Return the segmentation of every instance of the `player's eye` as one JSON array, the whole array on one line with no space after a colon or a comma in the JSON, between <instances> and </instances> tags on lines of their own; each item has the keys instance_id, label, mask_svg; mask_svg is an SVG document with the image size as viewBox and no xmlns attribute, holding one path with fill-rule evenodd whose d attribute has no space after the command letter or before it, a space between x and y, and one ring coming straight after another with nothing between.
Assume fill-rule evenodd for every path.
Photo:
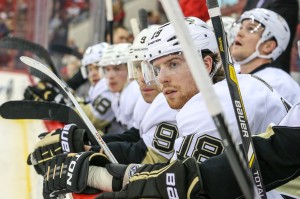
<instances>
[{"instance_id":1,"label":"player's eye","mask_svg":"<svg viewBox=\"0 0 300 199\"><path fill-rule=\"evenodd\" d=\"M169 68L172 69L172 68L176 68L181 65L176 61L171 61L169 64Z\"/></svg>"}]
</instances>

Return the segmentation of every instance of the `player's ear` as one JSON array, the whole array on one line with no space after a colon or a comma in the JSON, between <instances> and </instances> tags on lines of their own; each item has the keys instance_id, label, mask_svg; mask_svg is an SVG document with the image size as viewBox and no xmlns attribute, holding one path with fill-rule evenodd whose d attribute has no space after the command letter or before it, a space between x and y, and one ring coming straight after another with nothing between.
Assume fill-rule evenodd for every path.
<instances>
[{"instance_id":1,"label":"player's ear","mask_svg":"<svg viewBox=\"0 0 300 199\"><path fill-rule=\"evenodd\" d=\"M261 49L261 54L266 55L270 54L277 46L277 44L275 40L271 39L272 40L268 40L263 43Z\"/></svg>"},{"instance_id":2,"label":"player's ear","mask_svg":"<svg viewBox=\"0 0 300 199\"><path fill-rule=\"evenodd\" d=\"M205 66L209 74L211 72L213 65L213 60L211 56L208 55L203 58Z\"/></svg>"}]
</instances>

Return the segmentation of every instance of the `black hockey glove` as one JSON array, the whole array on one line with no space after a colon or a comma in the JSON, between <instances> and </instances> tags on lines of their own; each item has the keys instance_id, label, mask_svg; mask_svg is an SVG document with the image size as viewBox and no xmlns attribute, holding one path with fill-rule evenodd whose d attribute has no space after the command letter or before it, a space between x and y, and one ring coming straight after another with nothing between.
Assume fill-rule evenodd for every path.
<instances>
[{"instance_id":1,"label":"black hockey glove","mask_svg":"<svg viewBox=\"0 0 300 199\"><path fill-rule=\"evenodd\" d=\"M28 86L25 90L24 94L24 98L25 100L44 101L51 101L53 102L65 104L65 101L62 94L60 93L59 89L52 85L51 83L39 81L37 85L33 86Z\"/></svg>"},{"instance_id":2,"label":"black hockey glove","mask_svg":"<svg viewBox=\"0 0 300 199\"><path fill-rule=\"evenodd\" d=\"M100 191L94 188L87 187L87 183L89 171L89 166L93 165L98 166L103 166L110 162L105 155L99 153L89 152L82 152L80 153L68 153L61 154L56 156L46 163L47 172L44 177L43 186L43 194L44 198L54 198L59 195L69 193L71 192L89 194L96 194L100 192Z\"/></svg>"},{"instance_id":3,"label":"black hockey glove","mask_svg":"<svg viewBox=\"0 0 300 199\"><path fill-rule=\"evenodd\" d=\"M45 163L49 160L54 156L66 152L71 152L76 153L84 151L84 145L88 143L88 139L86 130L77 128L76 124L69 124L61 128L49 133L43 133L39 135L40 141L35 145L34 150L28 157L27 162L28 165L33 165L37 173L43 175L45 174Z\"/></svg>"},{"instance_id":4,"label":"black hockey glove","mask_svg":"<svg viewBox=\"0 0 300 199\"><path fill-rule=\"evenodd\" d=\"M103 193L95 198L97 199L123 199L130 198L134 199L141 198L178 198L182 199L191 198L203 198L201 195L202 183L198 166L194 158L188 158L181 161L175 161L170 164L161 164L145 165L137 169L137 171L130 179L128 184L119 192L110 192Z\"/></svg>"}]
</instances>

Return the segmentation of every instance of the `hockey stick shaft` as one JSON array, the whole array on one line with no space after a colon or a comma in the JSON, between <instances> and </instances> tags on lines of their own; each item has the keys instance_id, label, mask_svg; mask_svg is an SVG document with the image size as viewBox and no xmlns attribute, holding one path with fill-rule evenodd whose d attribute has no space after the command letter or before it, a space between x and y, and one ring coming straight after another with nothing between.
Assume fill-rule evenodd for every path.
<instances>
[{"instance_id":1,"label":"hockey stick shaft","mask_svg":"<svg viewBox=\"0 0 300 199\"><path fill-rule=\"evenodd\" d=\"M29 66L34 68L38 70L47 75L56 82L59 86L68 96L76 108L82 118L97 141L100 146L101 146L111 162L113 163L117 163L117 161L107 146L102 138L93 125L80 106L75 98L70 91L62 81L53 73L45 66L39 62L31 58L24 56L20 57L21 61Z\"/></svg>"},{"instance_id":2,"label":"hockey stick shaft","mask_svg":"<svg viewBox=\"0 0 300 199\"><path fill-rule=\"evenodd\" d=\"M106 19L108 23L108 26L110 38L110 44L113 44L114 43L113 38L113 17L112 4L112 0L107 0L105 1L106 5Z\"/></svg>"},{"instance_id":3,"label":"hockey stick shaft","mask_svg":"<svg viewBox=\"0 0 300 199\"><path fill-rule=\"evenodd\" d=\"M208 109L211 114L215 124L222 138L224 146L228 149L225 152L237 180L240 186L242 191L247 198L254 198L254 188L253 184L252 179L249 174L249 171L246 166L245 161L242 160L242 155L236 147L229 131L228 127L225 122L220 103L216 94L213 89L211 80L208 75L206 70L202 59L198 53L194 44L189 35L186 25L184 21L184 17L180 8L177 1L171 0L161 0L164 9L174 28L180 44L184 52L185 57L189 66L195 82L198 88L201 92L207 105Z\"/></svg>"},{"instance_id":4,"label":"hockey stick shaft","mask_svg":"<svg viewBox=\"0 0 300 199\"><path fill-rule=\"evenodd\" d=\"M130 18L130 23L134 38L136 38L140 31L137 19L136 18L132 18L131 20Z\"/></svg>"},{"instance_id":5,"label":"hockey stick shaft","mask_svg":"<svg viewBox=\"0 0 300 199\"><path fill-rule=\"evenodd\" d=\"M245 156L247 159L248 165L251 170L253 175L254 181L259 192L258 192L261 198L266 198L266 192L263 183L261 174L253 144L250 130L244 106L240 90L238 81L234 67L231 60L231 56L229 51L227 39L223 24L219 5L217 0L207 0L206 2L213 27L218 45L219 50L227 81L233 106L241 137L243 145Z\"/></svg>"}]
</instances>

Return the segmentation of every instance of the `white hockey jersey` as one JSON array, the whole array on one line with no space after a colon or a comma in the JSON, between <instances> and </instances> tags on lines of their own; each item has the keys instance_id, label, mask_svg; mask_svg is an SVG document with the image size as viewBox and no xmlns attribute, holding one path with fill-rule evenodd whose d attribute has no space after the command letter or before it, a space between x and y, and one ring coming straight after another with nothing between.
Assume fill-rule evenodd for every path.
<instances>
[{"instance_id":1,"label":"white hockey jersey","mask_svg":"<svg viewBox=\"0 0 300 199\"><path fill-rule=\"evenodd\" d=\"M178 111L170 108L163 94L161 92L154 100L145 115L141 123L140 128L140 135L148 149L147 156L152 156L152 159L155 159L157 154L164 157L168 160L173 156L174 152L174 144L176 139L179 135L178 129L176 123L176 115Z\"/></svg>"},{"instance_id":2,"label":"white hockey jersey","mask_svg":"<svg viewBox=\"0 0 300 199\"><path fill-rule=\"evenodd\" d=\"M266 65L266 67L262 69L259 69L253 73L255 75L261 78L265 81L276 90L282 96L291 103L295 104L300 101L300 87L296 81L288 74L282 70L277 68L272 67L268 67L268 65Z\"/></svg>"},{"instance_id":3,"label":"white hockey jersey","mask_svg":"<svg viewBox=\"0 0 300 199\"><path fill-rule=\"evenodd\" d=\"M202 162L208 158L222 153L224 149L221 138L211 117L207 109L205 102L201 93L199 93L189 100L179 112L176 118L179 131L183 136L176 140L175 149L177 153L177 157L181 158L190 156L194 156L198 162ZM275 90L272 91L271 89L259 80L248 75L237 75L239 83L251 133L254 134L258 134L264 132L269 124L273 122L278 124L287 113L287 109L283 104L280 97ZM232 137L236 143L241 143L241 139L235 115L226 80L224 80L214 85L213 87L220 100L226 121L232 133Z\"/></svg>"},{"instance_id":4,"label":"white hockey jersey","mask_svg":"<svg viewBox=\"0 0 300 199\"><path fill-rule=\"evenodd\" d=\"M136 81L132 81L120 92L122 93L113 93L112 105L112 109L115 115L116 119L117 122L121 123L121 124L125 129L129 129L134 126L133 125L133 116L134 108L136 104L138 99L141 95L138 84Z\"/></svg>"},{"instance_id":5,"label":"white hockey jersey","mask_svg":"<svg viewBox=\"0 0 300 199\"><path fill-rule=\"evenodd\" d=\"M114 118L115 116L111 106L113 95L111 91L110 91L104 78L102 78L95 86L91 86L88 93L88 97L91 103L92 111L93 115L97 118L104 121L111 122Z\"/></svg>"},{"instance_id":6,"label":"white hockey jersey","mask_svg":"<svg viewBox=\"0 0 300 199\"><path fill-rule=\"evenodd\" d=\"M298 127L300 126L300 103L295 104L293 107L292 107L288 113L279 124L281 126Z\"/></svg>"},{"instance_id":7,"label":"white hockey jersey","mask_svg":"<svg viewBox=\"0 0 300 199\"><path fill-rule=\"evenodd\" d=\"M140 125L144 117L144 116L151 104L146 102L145 101L142 95L141 95L137 101L135 107L134 106L133 121L133 127L137 129L141 128L140 127Z\"/></svg>"}]
</instances>

